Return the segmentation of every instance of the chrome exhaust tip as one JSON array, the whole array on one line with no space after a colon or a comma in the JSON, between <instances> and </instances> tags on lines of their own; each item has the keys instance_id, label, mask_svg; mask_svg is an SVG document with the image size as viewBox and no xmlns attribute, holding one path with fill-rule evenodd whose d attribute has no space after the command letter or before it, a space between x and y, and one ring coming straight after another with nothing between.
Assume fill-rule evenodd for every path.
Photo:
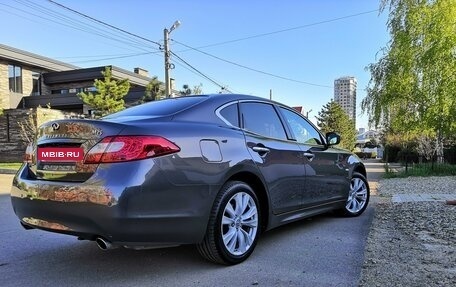
<instances>
[{"instance_id":1,"label":"chrome exhaust tip","mask_svg":"<svg viewBox=\"0 0 456 287\"><path fill-rule=\"evenodd\" d=\"M114 245L108 241L100 237L97 237L95 240L96 243L98 247L102 250L106 250L113 249L117 247L118 246Z\"/></svg>"}]
</instances>

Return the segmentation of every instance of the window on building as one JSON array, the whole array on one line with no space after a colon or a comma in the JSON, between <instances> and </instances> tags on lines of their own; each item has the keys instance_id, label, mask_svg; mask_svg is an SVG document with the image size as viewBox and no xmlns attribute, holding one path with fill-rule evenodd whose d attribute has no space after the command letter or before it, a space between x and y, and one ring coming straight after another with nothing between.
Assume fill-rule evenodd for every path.
<instances>
[{"instance_id":1,"label":"window on building","mask_svg":"<svg viewBox=\"0 0 456 287\"><path fill-rule=\"evenodd\" d=\"M8 65L9 88L9 90L12 92L18 93L22 93L22 71L21 67L13 65Z\"/></svg>"},{"instance_id":2,"label":"window on building","mask_svg":"<svg viewBox=\"0 0 456 287\"><path fill-rule=\"evenodd\" d=\"M87 87L83 88L83 92L96 92L97 90L96 88L92 86L93 87Z\"/></svg>"},{"instance_id":3,"label":"window on building","mask_svg":"<svg viewBox=\"0 0 456 287\"><path fill-rule=\"evenodd\" d=\"M41 93L41 74L38 72L32 72L32 94L33 96L40 95Z\"/></svg>"},{"instance_id":4,"label":"window on building","mask_svg":"<svg viewBox=\"0 0 456 287\"><path fill-rule=\"evenodd\" d=\"M54 90L51 90L51 94L67 94L69 93L69 89L58 89Z\"/></svg>"}]
</instances>

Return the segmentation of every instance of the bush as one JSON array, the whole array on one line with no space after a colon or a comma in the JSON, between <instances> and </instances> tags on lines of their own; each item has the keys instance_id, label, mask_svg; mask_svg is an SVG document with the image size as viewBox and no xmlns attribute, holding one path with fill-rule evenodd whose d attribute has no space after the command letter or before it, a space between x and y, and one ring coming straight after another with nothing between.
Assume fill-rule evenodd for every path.
<instances>
[{"instance_id":1,"label":"bush","mask_svg":"<svg viewBox=\"0 0 456 287\"><path fill-rule=\"evenodd\" d=\"M400 177L400 178L412 176L428 177L433 176L456 176L456 165L447 164L427 163L422 164L414 164L407 169L397 173L389 171L385 172L385 178L391 178Z\"/></svg>"},{"instance_id":2,"label":"bush","mask_svg":"<svg viewBox=\"0 0 456 287\"><path fill-rule=\"evenodd\" d=\"M444 156L445 162L455 165L456 163L456 146L449 146L451 147L444 148Z\"/></svg>"},{"instance_id":3,"label":"bush","mask_svg":"<svg viewBox=\"0 0 456 287\"><path fill-rule=\"evenodd\" d=\"M383 157L383 161L388 162L395 162L398 154L401 149L399 146L391 145L386 145L384 150Z\"/></svg>"},{"instance_id":4,"label":"bush","mask_svg":"<svg viewBox=\"0 0 456 287\"><path fill-rule=\"evenodd\" d=\"M419 161L419 156L417 152L412 150L406 149L401 149L397 154L396 158L396 162L411 163L418 163Z\"/></svg>"}]
</instances>

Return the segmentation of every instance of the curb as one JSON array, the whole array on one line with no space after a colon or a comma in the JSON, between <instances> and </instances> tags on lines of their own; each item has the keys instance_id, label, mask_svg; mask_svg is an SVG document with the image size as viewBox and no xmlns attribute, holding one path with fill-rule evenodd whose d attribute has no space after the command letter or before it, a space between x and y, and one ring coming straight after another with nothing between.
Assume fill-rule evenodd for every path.
<instances>
[{"instance_id":1,"label":"curb","mask_svg":"<svg viewBox=\"0 0 456 287\"><path fill-rule=\"evenodd\" d=\"M0 174L16 174L17 172L17 170L7 169L0 169Z\"/></svg>"}]
</instances>

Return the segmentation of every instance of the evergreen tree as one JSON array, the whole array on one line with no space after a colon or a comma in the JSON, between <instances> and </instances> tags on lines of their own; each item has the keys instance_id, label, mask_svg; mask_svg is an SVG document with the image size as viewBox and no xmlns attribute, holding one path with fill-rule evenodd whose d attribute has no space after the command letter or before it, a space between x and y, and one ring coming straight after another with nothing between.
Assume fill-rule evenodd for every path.
<instances>
[{"instance_id":1,"label":"evergreen tree","mask_svg":"<svg viewBox=\"0 0 456 287\"><path fill-rule=\"evenodd\" d=\"M128 93L130 86L128 79L116 80L112 78L112 72L110 67L106 67L104 72L102 72L104 79L102 80L96 79L93 86L97 89L95 93L83 93L85 92L78 93L78 97L86 104L96 110L95 112L96 116L102 116L116 112L124 109L124 98Z\"/></svg>"},{"instance_id":2,"label":"evergreen tree","mask_svg":"<svg viewBox=\"0 0 456 287\"><path fill-rule=\"evenodd\" d=\"M339 104L332 100L326 104L318 114L317 119L317 123L320 129L323 133L332 132L337 132L341 137L340 147L350 150L354 148L356 140L356 132L354 124L354 121L350 119L348 115Z\"/></svg>"},{"instance_id":3,"label":"evergreen tree","mask_svg":"<svg viewBox=\"0 0 456 287\"><path fill-rule=\"evenodd\" d=\"M161 99L165 97L165 93L163 83L159 81L157 77L155 75L147 85L146 87L145 94L141 101L143 103Z\"/></svg>"}]
</instances>

